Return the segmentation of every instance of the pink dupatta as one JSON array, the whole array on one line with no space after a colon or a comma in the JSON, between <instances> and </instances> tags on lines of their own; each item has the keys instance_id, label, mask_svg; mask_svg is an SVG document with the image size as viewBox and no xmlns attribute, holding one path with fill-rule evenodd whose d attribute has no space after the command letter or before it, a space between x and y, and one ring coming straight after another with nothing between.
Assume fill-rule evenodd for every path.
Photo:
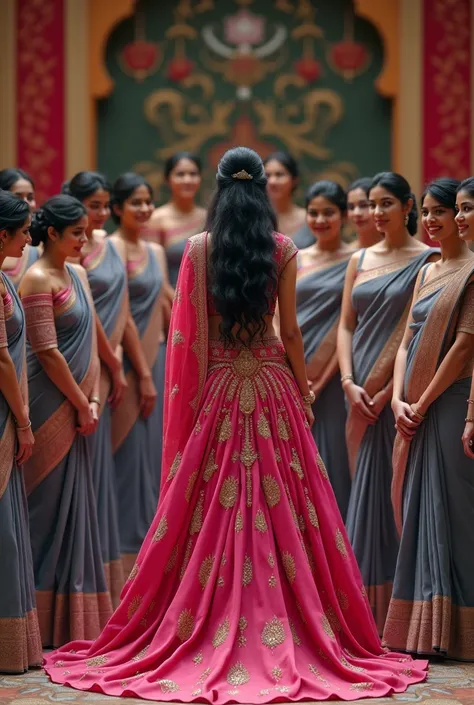
<instances>
[{"instance_id":1,"label":"pink dupatta","mask_svg":"<svg viewBox=\"0 0 474 705\"><path fill-rule=\"evenodd\" d=\"M190 238L186 246L180 270L172 312L168 339L165 382L164 402L163 450L160 501L162 501L179 467L184 449L194 427L205 382L208 364L208 335L206 273L207 261L207 233L202 233Z\"/></svg>"}]
</instances>

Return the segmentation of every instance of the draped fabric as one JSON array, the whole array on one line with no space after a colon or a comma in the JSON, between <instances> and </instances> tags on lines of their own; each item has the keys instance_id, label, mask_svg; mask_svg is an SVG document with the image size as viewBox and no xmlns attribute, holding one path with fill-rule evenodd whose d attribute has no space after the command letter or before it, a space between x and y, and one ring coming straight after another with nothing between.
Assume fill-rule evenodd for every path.
<instances>
[{"instance_id":1,"label":"draped fabric","mask_svg":"<svg viewBox=\"0 0 474 705\"><path fill-rule=\"evenodd\" d=\"M307 424L300 395L282 345L275 337L257 341L247 348L237 344L227 349L219 340L207 340L206 299L206 237L192 238L181 271L172 331L184 342L171 347L168 355L167 386L187 377L178 375L178 360L192 362L188 371L191 388L176 396L178 412L170 405L167 411L165 453L173 422L178 432L179 461L168 472L157 512L123 592L121 604L96 642L78 641L46 656L46 670L54 681L82 690L161 701L233 703L339 699L352 700L404 691L408 685L425 679L427 663L382 650L356 563L349 545L326 471ZM283 237L282 266L297 253L294 244ZM204 358L206 362L202 383L198 373Z\"/></svg>"}]
</instances>

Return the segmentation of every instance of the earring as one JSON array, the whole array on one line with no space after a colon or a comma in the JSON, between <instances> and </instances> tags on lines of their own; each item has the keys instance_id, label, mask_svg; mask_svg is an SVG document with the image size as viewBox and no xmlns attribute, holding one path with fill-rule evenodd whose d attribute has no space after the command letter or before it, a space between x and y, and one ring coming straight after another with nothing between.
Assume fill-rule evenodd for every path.
<instances>
[{"instance_id":1,"label":"earring","mask_svg":"<svg viewBox=\"0 0 474 705\"><path fill-rule=\"evenodd\" d=\"M404 224L405 222L405 226L407 226L409 221L409 217L407 214L405 217Z\"/></svg>"},{"instance_id":2,"label":"earring","mask_svg":"<svg viewBox=\"0 0 474 705\"><path fill-rule=\"evenodd\" d=\"M0 240L0 252L3 251L4 247L4 245L3 240Z\"/></svg>"}]
</instances>

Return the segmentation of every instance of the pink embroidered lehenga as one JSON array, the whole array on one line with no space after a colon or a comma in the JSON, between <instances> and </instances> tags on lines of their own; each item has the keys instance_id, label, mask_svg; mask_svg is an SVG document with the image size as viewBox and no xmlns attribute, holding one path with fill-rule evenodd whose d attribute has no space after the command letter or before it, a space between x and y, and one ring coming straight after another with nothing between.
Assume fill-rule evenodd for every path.
<instances>
[{"instance_id":1,"label":"pink embroidered lehenga","mask_svg":"<svg viewBox=\"0 0 474 705\"><path fill-rule=\"evenodd\" d=\"M74 642L46 656L46 669L53 681L83 690L162 701L235 703L366 698L385 696L426 678L427 662L383 651L359 574L326 472L305 419L300 396L282 346L275 338L227 349L218 341L207 339L206 235L197 235L189 241L180 274L170 330L165 397L165 427L162 490L158 511L122 594L121 604L96 642ZM276 235L279 273L297 252L289 238Z\"/></svg>"}]
</instances>

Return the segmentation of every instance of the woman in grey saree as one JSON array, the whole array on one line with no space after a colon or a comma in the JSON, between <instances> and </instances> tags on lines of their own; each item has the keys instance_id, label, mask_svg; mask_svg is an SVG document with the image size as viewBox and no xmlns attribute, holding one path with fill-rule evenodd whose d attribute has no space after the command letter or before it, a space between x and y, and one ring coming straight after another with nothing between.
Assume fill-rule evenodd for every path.
<instances>
[{"instance_id":1,"label":"woman in grey saree","mask_svg":"<svg viewBox=\"0 0 474 705\"><path fill-rule=\"evenodd\" d=\"M66 264L66 258L79 255L86 238L87 216L84 206L71 196L61 195L48 200L34 216L31 230L33 241L42 241L45 246L44 256L25 274L20 290L26 316L28 340L27 355L30 410L35 439L33 455L25 466L38 613L43 646L60 645L72 638L95 638L111 615L112 607L103 566L92 477L90 436L97 428L99 399L99 365L96 340L96 318L85 271L76 265Z\"/></svg>"},{"instance_id":2,"label":"woman in grey saree","mask_svg":"<svg viewBox=\"0 0 474 705\"><path fill-rule=\"evenodd\" d=\"M428 259L437 256L436 252L409 236L416 232L416 208L408 183L398 174L383 173L375 177L370 193L371 206L378 227L385 235L384 241L353 255L347 270L338 340L338 353L343 385L349 405L346 435L350 466L353 480L346 522L348 532L362 575L378 628L382 634L391 594L398 549L398 538L394 522L390 493L392 476L391 467L392 450L395 433L393 415L390 406L394 360L404 332L412 294L418 272Z\"/></svg>"},{"instance_id":3,"label":"woman in grey saree","mask_svg":"<svg viewBox=\"0 0 474 705\"><path fill-rule=\"evenodd\" d=\"M128 386L122 403L112 412L112 436L118 497L122 559L126 575L132 570L136 557L156 512L161 474L163 392L156 401L156 389L163 389L164 371L163 295L166 272L166 263L164 249L157 244L143 241L141 235L143 226L150 216L153 208L151 188L140 175L124 173L113 186L112 201L114 219L119 222L119 228L111 238L112 242L126 249L130 309L151 374L148 380L140 379L132 365L129 350L125 350L124 365ZM170 344L181 344L175 338Z\"/></svg>"},{"instance_id":4,"label":"woman in grey saree","mask_svg":"<svg viewBox=\"0 0 474 705\"><path fill-rule=\"evenodd\" d=\"M474 580L472 574L474 547L472 520L474 512L474 481L472 460L464 455L461 438L474 361L474 255L459 237L454 217L458 182L451 179L440 179L425 190L422 213L424 224L429 236L440 242L442 261L423 267L416 286L410 318L395 365L393 405L398 430L393 453L393 500L395 516L401 539L393 591L384 632L384 643L391 648L427 655L435 654L462 660L474 660Z\"/></svg>"},{"instance_id":5,"label":"woman in grey saree","mask_svg":"<svg viewBox=\"0 0 474 705\"><path fill-rule=\"evenodd\" d=\"M344 396L340 380L337 352L337 334L346 269L353 250L341 240L341 231L347 207L346 195L340 185L329 181L320 181L311 186L306 195L307 221L309 228L317 239L317 243L303 250L299 256L299 266L296 290L298 323L303 336L308 379L312 390L316 396L313 412L317 421L312 428L312 433L329 474L341 515L345 520L350 492L350 477L347 450L344 442L346 411Z\"/></svg>"},{"instance_id":6,"label":"woman in grey saree","mask_svg":"<svg viewBox=\"0 0 474 705\"><path fill-rule=\"evenodd\" d=\"M4 274L0 274L0 572L1 578L0 601L0 672L22 673L31 667L40 666L42 661L42 652L38 621L35 604L33 567L29 534L27 503L21 464L31 455L34 440L28 416L25 353L26 330L23 310L13 285ZM30 218L28 205L11 194L0 192L0 268L6 256L19 259L25 246L30 240L29 232Z\"/></svg>"}]
</instances>

